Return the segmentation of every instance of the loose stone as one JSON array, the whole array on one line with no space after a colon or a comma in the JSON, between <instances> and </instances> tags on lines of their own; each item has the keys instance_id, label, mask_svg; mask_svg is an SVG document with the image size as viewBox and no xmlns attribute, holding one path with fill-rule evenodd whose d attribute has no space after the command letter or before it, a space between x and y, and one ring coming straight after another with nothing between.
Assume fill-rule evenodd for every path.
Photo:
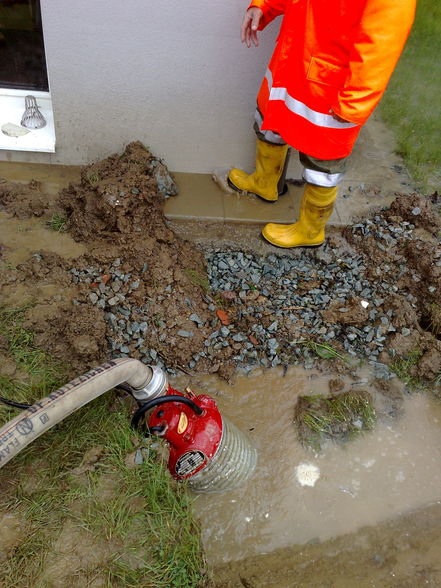
<instances>
[{"instance_id":1,"label":"loose stone","mask_svg":"<svg viewBox=\"0 0 441 588\"><path fill-rule=\"evenodd\" d=\"M185 338L189 338L193 337L194 333L191 331L183 330L179 330L177 333L178 336Z\"/></svg>"}]
</instances>

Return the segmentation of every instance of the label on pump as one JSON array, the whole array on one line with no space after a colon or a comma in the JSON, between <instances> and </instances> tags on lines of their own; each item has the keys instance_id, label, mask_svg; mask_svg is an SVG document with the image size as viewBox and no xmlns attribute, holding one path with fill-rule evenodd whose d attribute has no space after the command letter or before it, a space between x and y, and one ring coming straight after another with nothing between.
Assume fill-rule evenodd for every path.
<instances>
[{"instance_id":1,"label":"label on pump","mask_svg":"<svg viewBox=\"0 0 441 588\"><path fill-rule=\"evenodd\" d=\"M176 463L175 468L176 474L180 477L184 478L190 476L198 470L206 463L207 459L206 455L200 450L194 450L185 453L179 457Z\"/></svg>"},{"instance_id":2,"label":"label on pump","mask_svg":"<svg viewBox=\"0 0 441 588\"><path fill-rule=\"evenodd\" d=\"M187 415L183 412L181 412L179 421L177 429L178 434L181 434L185 432L188 426L188 419Z\"/></svg>"}]
</instances>

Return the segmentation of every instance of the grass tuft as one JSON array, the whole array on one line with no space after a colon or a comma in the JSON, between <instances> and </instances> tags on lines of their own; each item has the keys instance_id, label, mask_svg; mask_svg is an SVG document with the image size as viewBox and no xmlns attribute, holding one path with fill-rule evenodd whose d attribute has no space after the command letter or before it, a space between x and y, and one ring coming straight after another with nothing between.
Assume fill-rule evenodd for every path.
<instances>
[{"instance_id":1,"label":"grass tuft","mask_svg":"<svg viewBox=\"0 0 441 588\"><path fill-rule=\"evenodd\" d=\"M210 288L208 277L204 272L188 268L184 268L184 272L187 276L192 284L199 286L205 291L203 292L208 292Z\"/></svg>"},{"instance_id":2,"label":"grass tuft","mask_svg":"<svg viewBox=\"0 0 441 588\"><path fill-rule=\"evenodd\" d=\"M407 355L396 358L390 367L401 380L406 383L410 390L415 390L421 387L421 381L414 369L417 365L422 356L422 351L417 348L410 351Z\"/></svg>"},{"instance_id":3,"label":"grass tuft","mask_svg":"<svg viewBox=\"0 0 441 588\"><path fill-rule=\"evenodd\" d=\"M98 173L94 172L91 172L86 175L86 176L88 183L92 186L93 186L101 181L101 179L102 179Z\"/></svg>"},{"instance_id":4,"label":"grass tuft","mask_svg":"<svg viewBox=\"0 0 441 588\"><path fill-rule=\"evenodd\" d=\"M304 345L313 351L319 358L324 359L339 359L345 362L349 361L348 357L338 352L331 344L327 343L323 343L317 342L313 340L300 340L295 342L295 344L300 345Z\"/></svg>"},{"instance_id":5,"label":"grass tuft","mask_svg":"<svg viewBox=\"0 0 441 588\"><path fill-rule=\"evenodd\" d=\"M367 392L360 391L356 392L347 392L326 397L318 396L302 396L298 399L295 410L294 421L297 427L299 438L303 445L318 451L327 440L338 441L346 441L358 435L363 431L373 429L376 421L376 417L371 396Z\"/></svg>"},{"instance_id":6,"label":"grass tuft","mask_svg":"<svg viewBox=\"0 0 441 588\"><path fill-rule=\"evenodd\" d=\"M49 229L59 232L65 232L66 230L66 224L67 220L66 216L62 213L54 213L51 218L52 219L48 220L46 224Z\"/></svg>"},{"instance_id":7,"label":"grass tuft","mask_svg":"<svg viewBox=\"0 0 441 588\"><path fill-rule=\"evenodd\" d=\"M427 321L428 329L435 337L439 337L441 334L441 307L438 303L433 303L428 306L427 313Z\"/></svg>"}]
</instances>

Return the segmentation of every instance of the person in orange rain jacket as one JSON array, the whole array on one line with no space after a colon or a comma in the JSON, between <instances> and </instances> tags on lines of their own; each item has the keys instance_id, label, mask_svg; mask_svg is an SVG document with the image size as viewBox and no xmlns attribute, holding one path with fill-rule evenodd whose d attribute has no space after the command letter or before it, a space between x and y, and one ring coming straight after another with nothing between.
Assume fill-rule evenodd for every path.
<instances>
[{"instance_id":1,"label":"person in orange rain jacket","mask_svg":"<svg viewBox=\"0 0 441 588\"><path fill-rule=\"evenodd\" d=\"M332 213L337 194L337 186L343 175L347 158L353 147L361 127L367 120L381 98L401 53L413 23L416 0L253 0L245 14L241 31L242 43L258 45L257 33L276 17L284 14L276 46L258 95L255 122L257 141L255 172L250 174L235 168L229 172L228 181L234 189L253 193L267 201L274 203L285 188L284 181L289 145L298 150L304 169L303 178L306 182L298 221L294 224L267 224L261 232L267 241L281 247L316 246L324 243L326 223Z\"/></svg>"}]
</instances>

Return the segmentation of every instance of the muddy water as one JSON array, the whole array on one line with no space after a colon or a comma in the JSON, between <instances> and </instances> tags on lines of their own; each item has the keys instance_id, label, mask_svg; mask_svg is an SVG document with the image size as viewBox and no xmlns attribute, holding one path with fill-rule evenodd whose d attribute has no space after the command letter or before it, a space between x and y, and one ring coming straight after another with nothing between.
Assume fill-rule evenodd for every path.
<instances>
[{"instance_id":1,"label":"muddy water","mask_svg":"<svg viewBox=\"0 0 441 588\"><path fill-rule=\"evenodd\" d=\"M13 162L6 162L0 161L0 177L5 178L10 181L26 183L35 180L41 183L41 188L44 193L52 195L57 195L60 189L65 187L71 182L79 182L81 174L81 168L78 166L69 166L53 164L40 164Z\"/></svg>"},{"instance_id":2,"label":"muddy water","mask_svg":"<svg viewBox=\"0 0 441 588\"><path fill-rule=\"evenodd\" d=\"M66 259L73 259L85 253L86 249L83 245L75 242L69 235L48 229L42 219L35 218L20 220L11 217L6 212L0 212L0 263L5 263L6 267L12 269L19 264L29 259L34 252L42 251L55 253ZM28 303L33 300L37 300L41 303L62 299L67 293L67 288L61 293L59 284L49 279L37 282L25 281L4 286L1 293L1 304L6 306L17 307Z\"/></svg>"},{"instance_id":3,"label":"muddy water","mask_svg":"<svg viewBox=\"0 0 441 588\"><path fill-rule=\"evenodd\" d=\"M231 387L213 377L201 378L191 383L196 392L205 391L215 396L223 413L245 431L258 449L259 461L255 474L242 488L221 494L195 496L195 507L202 526L202 537L209 562L214 565L272 551L290 545L321 541L356 530L364 525L373 525L439 499L441 480L441 405L427 396L417 395L405 397L403 415L399 418L378 424L375 430L344 446L330 444L318 455L305 450L297 440L292 420L295 401L299 394L322 393L328 390L328 377L293 366L285 376L278 370L240 378ZM314 486L302 485L296 477L296 468L303 464L320 474ZM358 380L346 381L346 389L366 380L366 372ZM363 389L370 389L369 384L364 384Z\"/></svg>"},{"instance_id":4,"label":"muddy water","mask_svg":"<svg viewBox=\"0 0 441 588\"><path fill-rule=\"evenodd\" d=\"M8 213L0 212L0 244L6 248L3 252L1 259L13 265L20 263L29 258L31 253L35 251L42 250L48 251L56 253L65 258L75 258L83 254L86 250L84 246L74 241L69 235L51 230L46 227L43 220L34 218L21 220L12 218Z\"/></svg>"}]
</instances>

